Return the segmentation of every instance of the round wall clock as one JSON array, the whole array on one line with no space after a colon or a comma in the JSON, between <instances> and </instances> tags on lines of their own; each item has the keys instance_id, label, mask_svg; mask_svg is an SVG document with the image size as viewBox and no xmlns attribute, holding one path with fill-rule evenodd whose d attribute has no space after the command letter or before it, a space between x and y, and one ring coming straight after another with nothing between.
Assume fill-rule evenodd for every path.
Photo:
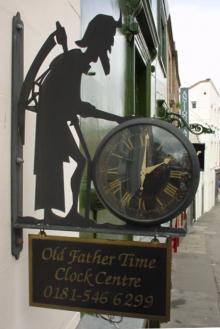
<instances>
[{"instance_id":1,"label":"round wall clock","mask_svg":"<svg viewBox=\"0 0 220 329\"><path fill-rule=\"evenodd\" d=\"M175 127L170 124L157 119L139 118L130 120L121 124L108 133L98 147L94 157L93 170L93 180L99 197L104 205L117 216L128 223L142 224L146 226L154 226L172 219L189 206L195 195L199 181L200 169L197 155L193 146L185 136Z\"/></svg>"}]
</instances>

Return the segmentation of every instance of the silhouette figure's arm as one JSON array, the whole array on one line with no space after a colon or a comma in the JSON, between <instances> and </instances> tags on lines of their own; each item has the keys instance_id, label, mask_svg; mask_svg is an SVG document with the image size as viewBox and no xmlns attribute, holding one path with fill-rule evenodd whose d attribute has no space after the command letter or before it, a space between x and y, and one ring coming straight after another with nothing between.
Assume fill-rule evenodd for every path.
<instances>
[{"instance_id":1,"label":"silhouette figure's arm","mask_svg":"<svg viewBox=\"0 0 220 329\"><path fill-rule=\"evenodd\" d=\"M128 118L123 117L110 113L96 109L94 106L89 103L85 102L82 102L82 106L80 107L80 111L78 114L83 117L92 117L102 119L109 121L114 121L120 123L126 121L124 120L128 120Z\"/></svg>"}]
</instances>

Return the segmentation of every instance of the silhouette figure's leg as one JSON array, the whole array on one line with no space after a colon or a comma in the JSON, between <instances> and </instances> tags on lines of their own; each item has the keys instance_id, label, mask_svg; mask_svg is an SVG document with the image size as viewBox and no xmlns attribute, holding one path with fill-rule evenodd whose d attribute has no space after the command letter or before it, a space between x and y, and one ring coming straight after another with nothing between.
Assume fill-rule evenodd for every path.
<instances>
[{"instance_id":1,"label":"silhouette figure's leg","mask_svg":"<svg viewBox=\"0 0 220 329\"><path fill-rule=\"evenodd\" d=\"M81 146L84 152L86 160L87 160L87 176L86 197L85 217L85 218L89 219L90 205L90 199L91 181L91 158L83 135L79 125L79 121L77 119L74 126L80 141Z\"/></svg>"},{"instance_id":2,"label":"silhouette figure's leg","mask_svg":"<svg viewBox=\"0 0 220 329\"><path fill-rule=\"evenodd\" d=\"M77 145L74 140L73 145L73 150L70 155L76 162L77 164L77 166L71 178L71 187L73 199L73 204L71 209L71 213L77 213L78 207L78 200L80 189L80 185L84 169L86 164L86 160L85 158L80 151Z\"/></svg>"},{"instance_id":3,"label":"silhouette figure's leg","mask_svg":"<svg viewBox=\"0 0 220 329\"><path fill-rule=\"evenodd\" d=\"M86 161L83 156L80 158L77 159L79 160L74 159L77 163L77 167L71 179L71 186L73 198L73 203L72 210L73 212L77 212L78 208L78 200L80 189L80 185L83 173L84 168L86 163Z\"/></svg>"}]
</instances>

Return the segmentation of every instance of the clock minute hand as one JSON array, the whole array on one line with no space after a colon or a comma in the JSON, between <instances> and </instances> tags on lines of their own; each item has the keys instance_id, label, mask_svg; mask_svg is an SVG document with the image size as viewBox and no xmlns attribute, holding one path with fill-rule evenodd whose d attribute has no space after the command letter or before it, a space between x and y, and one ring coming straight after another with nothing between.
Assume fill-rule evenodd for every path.
<instances>
[{"instance_id":1,"label":"clock minute hand","mask_svg":"<svg viewBox=\"0 0 220 329\"><path fill-rule=\"evenodd\" d=\"M143 186L145 178L145 173L146 163L147 153L147 149L149 138L149 137L147 134L144 139L144 152L142 164L140 174L140 182L141 180L140 190L143 190Z\"/></svg>"}]
</instances>

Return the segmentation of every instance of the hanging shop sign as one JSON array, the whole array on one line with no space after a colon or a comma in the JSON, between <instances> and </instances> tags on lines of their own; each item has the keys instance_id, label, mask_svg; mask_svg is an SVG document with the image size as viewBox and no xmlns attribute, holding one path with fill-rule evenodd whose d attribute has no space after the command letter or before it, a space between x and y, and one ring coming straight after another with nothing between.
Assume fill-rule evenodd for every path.
<instances>
[{"instance_id":1,"label":"hanging shop sign","mask_svg":"<svg viewBox=\"0 0 220 329\"><path fill-rule=\"evenodd\" d=\"M13 59L12 128L12 226L12 253L17 259L22 248L22 228L48 230L83 231L97 233L144 235L166 235L185 234L184 230L160 227L162 223L170 221L190 204L195 194L199 180L199 166L196 153L191 144L181 132L170 124L156 119L144 119L126 118L96 107L92 104L81 99L81 86L82 76L89 74L90 66L99 59L105 75L110 74L110 55L116 33L122 26L122 12L119 11L117 18L99 13L89 23L81 40L75 41L79 48L69 49L65 29L57 20L55 30L48 36L36 55L22 84L23 77L22 70L23 66L22 57L24 25L19 14L13 20ZM94 118L115 122L116 127L100 142L94 157L79 123L79 118ZM33 160L33 165L27 174L27 160L22 156L28 153L23 150L31 139L29 135L31 129L34 133L34 141L31 145ZM114 224L107 218L103 218L102 223L97 221L98 203L102 208L106 208L116 216ZM33 189L28 197L32 206L22 209L27 204L23 198L23 191L28 191L22 186L28 179L32 180ZM51 51L58 46L61 52L50 64L45 70L45 64ZM64 169L65 165L72 161L76 164L70 177ZM80 188L84 183L85 188L83 194L84 206L79 208ZM27 125L31 121L33 130Z\"/></svg>"},{"instance_id":2,"label":"hanging shop sign","mask_svg":"<svg viewBox=\"0 0 220 329\"><path fill-rule=\"evenodd\" d=\"M30 305L33 306L77 311L93 313L99 313L161 320L159 321L169 321L170 303L171 263L171 250L170 243L148 243L128 241L87 240L78 238L59 237L39 235L29 235L30 295Z\"/></svg>"}]
</instances>

